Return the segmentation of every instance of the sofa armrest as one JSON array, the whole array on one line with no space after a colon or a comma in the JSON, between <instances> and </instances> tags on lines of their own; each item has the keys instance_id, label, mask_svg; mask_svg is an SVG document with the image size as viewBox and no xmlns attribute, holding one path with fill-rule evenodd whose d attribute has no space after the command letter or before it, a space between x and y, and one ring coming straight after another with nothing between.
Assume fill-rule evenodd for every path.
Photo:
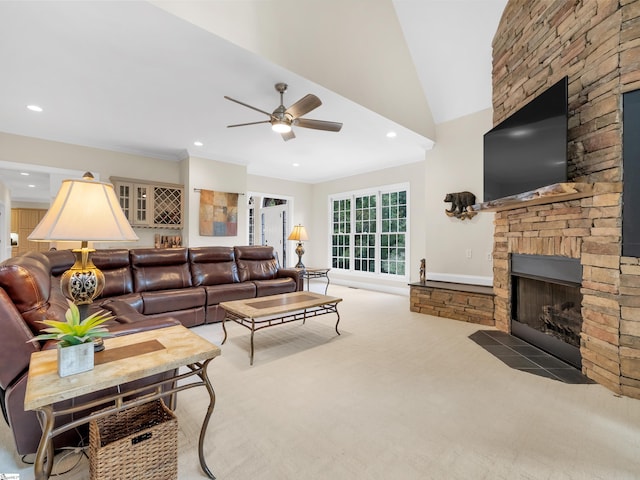
<instances>
[{"instance_id":1,"label":"sofa armrest","mask_svg":"<svg viewBox=\"0 0 640 480\"><path fill-rule=\"evenodd\" d=\"M0 388L5 390L16 381L23 372L27 370L30 360L31 354L41 349L39 342L31 342L34 336L4 289L0 288L0 326L2 333L0 341Z\"/></svg>"},{"instance_id":2,"label":"sofa armrest","mask_svg":"<svg viewBox=\"0 0 640 480\"><path fill-rule=\"evenodd\" d=\"M116 336L121 336L146 331L169 327L171 326L182 325L180 321L172 317L165 317L163 318L147 318L130 323L123 323L116 325L109 326L108 330Z\"/></svg>"},{"instance_id":3,"label":"sofa armrest","mask_svg":"<svg viewBox=\"0 0 640 480\"><path fill-rule=\"evenodd\" d=\"M101 304L102 308L111 312L116 318L116 322L128 324L143 320L146 318L140 311L130 304L121 300L114 300ZM111 326L111 322L108 326Z\"/></svg>"},{"instance_id":4,"label":"sofa armrest","mask_svg":"<svg viewBox=\"0 0 640 480\"><path fill-rule=\"evenodd\" d=\"M105 304L102 306L111 312L116 318L116 323L109 323L106 328L116 336L118 336L177 325L181 325L180 321L172 317L148 317L141 313L135 308L124 301L116 300Z\"/></svg>"},{"instance_id":5,"label":"sofa armrest","mask_svg":"<svg viewBox=\"0 0 640 480\"><path fill-rule=\"evenodd\" d=\"M279 268L277 276L278 278L289 277L293 279L296 283L296 291L301 291L304 289L303 276L303 270L295 268Z\"/></svg>"}]
</instances>

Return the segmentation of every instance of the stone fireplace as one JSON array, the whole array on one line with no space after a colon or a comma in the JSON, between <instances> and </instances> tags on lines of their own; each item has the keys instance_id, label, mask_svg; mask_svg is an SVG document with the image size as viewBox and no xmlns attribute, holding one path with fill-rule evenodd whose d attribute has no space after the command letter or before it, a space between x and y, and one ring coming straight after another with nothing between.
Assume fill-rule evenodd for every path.
<instances>
[{"instance_id":1,"label":"stone fireplace","mask_svg":"<svg viewBox=\"0 0 640 480\"><path fill-rule=\"evenodd\" d=\"M576 333L580 342L566 361L580 367L588 377L616 391L620 389L620 356L619 347L620 309L617 298L618 284L620 277L620 236L615 234L620 213L620 196L621 184L616 183L594 185L592 192L582 191L583 198L561 201L568 193L553 194L544 199L539 195L532 195L534 200L525 200L505 206L495 213L494 261L495 322L498 329L520 336L525 335L525 340L535 343L522 332L516 300L522 290L540 286L532 283L521 285L522 280L560 284L568 289L556 288L557 296L549 297L550 301L538 307L558 307L561 316L572 317L579 309L581 326ZM554 314L548 310L536 313L537 320L544 323L539 317ZM556 268L545 265L545 260L555 259ZM552 349L551 354L563 356ZM551 290L548 284L541 289ZM521 308L531 308L530 303Z\"/></svg>"},{"instance_id":2,"label":"stone fireplace","mask_svg":"<svg viewBox=\"0 0 640 480\"><path fill-rule=\"evenodd\" d=\"M580 301L579 351L582 373L615 392L640 399L640 258L623 256L623 205L623 193L634 188L623 175L623 96L640 88L640 0L560 2L508 0L493 41L493 99L494 125L499 123L564 76L568 77L569 112L568 127L568 183L530 195L518 202L495 207L494 262L495 325L501 331L512 332L513 289L532 288L518 284L522 280L511 272L512 259L518 255L552 256L578 261L582 269L578 290L581 298L559 302L553 300L546 306L557 307L560 313L547 311L537 315L574 317L575 302ZM567 317L556 326L561 331L564 320L571 322ZM638 158L628 158L629 162L638 163ZM625 212L633 211L624 202Z\"/></svg>"},{"instance_id":3,"label":"stone fireplace","mask_svg":"<svg viewBox=\"0 0 640 480\"><path fill-rule=\"evenodd\" d=\"M581 368L580 337L582 328L581 297L582 268L579 260L565 257L512 254L510 270L512 289L510 293L512 306L510 327L512 334L552 354L577 368Z\"/></svg>"}]
</instances>

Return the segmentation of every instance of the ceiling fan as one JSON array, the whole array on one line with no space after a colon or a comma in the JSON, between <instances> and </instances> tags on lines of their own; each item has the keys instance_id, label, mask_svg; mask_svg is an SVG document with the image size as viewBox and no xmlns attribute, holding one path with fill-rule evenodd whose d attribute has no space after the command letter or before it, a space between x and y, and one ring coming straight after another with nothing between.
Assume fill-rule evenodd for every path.
<instances>
[{"instance_id":1,"label":"ceiling fan","mask_svg":"<svg viewBox=\"0 0 640 480\"><path fill-rule=\"evenodd\" d=\"M275 88L280 94L280 105L271 113L270 113L224 95L226 99L267 115L271 119L262 121L230 125L226 128L245 126L266 123L272 124L272 130L281 134L283 140L287 141L296 137L292 130L292 126L336 132L341 131L342 123L302 118L301 117L323 104L318 97L312 94L308 94L289 107L287 109L283 104L283 96L289 86L285 83L276 83Z\"/></svg>"}]
</instances>

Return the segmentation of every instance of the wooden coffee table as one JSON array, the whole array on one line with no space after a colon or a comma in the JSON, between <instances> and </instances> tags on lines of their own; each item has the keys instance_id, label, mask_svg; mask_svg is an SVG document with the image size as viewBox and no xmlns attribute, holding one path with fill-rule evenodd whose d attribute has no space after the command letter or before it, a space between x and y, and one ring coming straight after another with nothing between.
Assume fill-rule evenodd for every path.
<instances>
[{"instance_id":1,"label":"wooden coffee table","mask_svg":"<svg viewBox=\"0 0 640 480\"><path fill-rule=\"evenodd\" d=\"M250 351L250 365L253 365L254 351L254 333L261 329L300 320L304 323L309 318L334 312L337 316L335 328L337 334L340 335L338 328L340 316L336 305L343 299L305 291L296 292L256 298L225 302L219 303L226 313L223 322L224 337L222 344L227 340L226 320L231 320L251 330Z\"/></svg>"}]
</instances>

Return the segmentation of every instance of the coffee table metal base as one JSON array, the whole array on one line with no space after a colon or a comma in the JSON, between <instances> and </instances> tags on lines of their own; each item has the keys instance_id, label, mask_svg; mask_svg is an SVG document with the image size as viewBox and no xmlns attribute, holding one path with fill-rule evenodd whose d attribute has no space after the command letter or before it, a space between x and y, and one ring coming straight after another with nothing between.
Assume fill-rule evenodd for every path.
<instances>
[{"instance_id":1,"label":"coffee table metal base","mask_svg":"<svg viewBox=\"0 0 640 480\"><path fill-rule=\"evenodd\" d=\"M226 313L225 317L222 323L224 334L222 344L224 344L227 338L226 321L231 320L248 329L251 331L250 342L250 365L253 365L254 353L254 335L256 331L266 328L302 320L303 325L307 318L334 313L338 316L335 326L336 333L340 335L338 328L340 320L340 315L337 308L337 303L342 299L334 299L334 302L308 308L293 312L287 312L280 315L275 315L264 318L258 318L250 317L225 309Z\"/></svg>"}]
</instances>

